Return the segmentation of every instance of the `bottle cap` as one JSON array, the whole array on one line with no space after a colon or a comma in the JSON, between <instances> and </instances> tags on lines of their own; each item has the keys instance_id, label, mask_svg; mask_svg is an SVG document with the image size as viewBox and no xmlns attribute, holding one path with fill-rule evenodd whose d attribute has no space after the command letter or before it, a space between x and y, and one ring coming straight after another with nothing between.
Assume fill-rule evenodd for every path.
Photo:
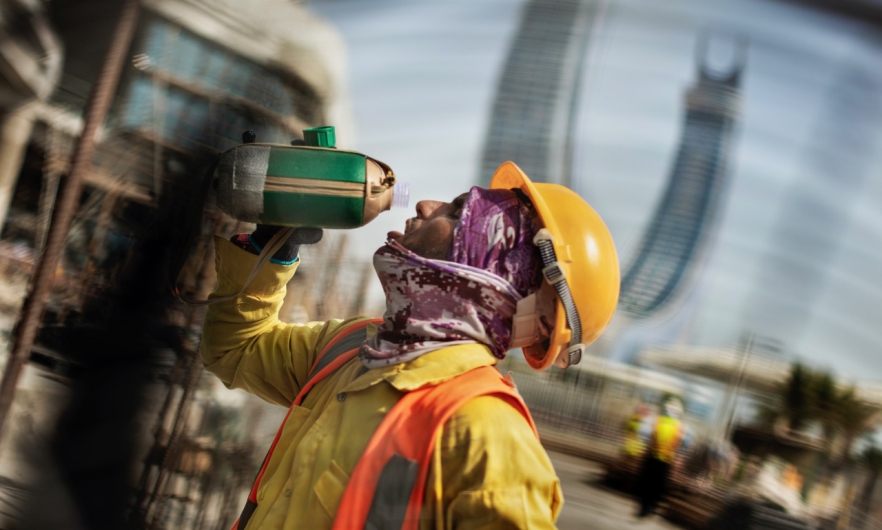
<instances>
[{"instance_id":1,"label":"bottle cap","mask_svg":"<svg viewBox=\"0 0 882 530\"><path fill-rule=\"evenodd\" d=\"M407 183L399 182L394 185L393 190L392 207L401 207L405 208L408 207L410 194L409 184Z\"/></svg>"},{"instance_id":2,"label":"bottle cap","mask_svg":"<svg viewBox=\"0 0 882 530\"><path fill-rule=\"evenodd\" d=\"M308 128L303 130L304 138L308 146L334 148L336 142L334 126L321 126L319 127Z\"/></svg>"}]
</instances>

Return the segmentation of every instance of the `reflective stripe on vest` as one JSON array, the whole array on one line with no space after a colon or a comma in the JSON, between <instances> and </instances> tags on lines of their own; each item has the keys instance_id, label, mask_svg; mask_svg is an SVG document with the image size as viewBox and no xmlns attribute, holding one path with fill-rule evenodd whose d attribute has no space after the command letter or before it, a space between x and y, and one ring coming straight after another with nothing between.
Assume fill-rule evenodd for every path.
<instances>
[{"instance_id":1,"label":"reflective stripe on vest","mask_svg":"<svg viewBox=\"0 0 882 530\"><path fill-rule=\"evenodd\" d=\"M672 461L680 445L682 434L681 424L679 420L665 416L661 416L657 420L653 435L654 440L653 447L653 456L659 460L668 463Z\"/></svg>"},{"instance_id":2,"label":"reflective stripe on vest","mask_svg":"<svg viewBox=\"0 0 882 530\"><path fill-rule=\"evenodd\" d=\"M336 334L322 350L311 368L307 380L294 400L279 429L262 464L245 505L239 517L230 530L244 530L257 506L257 492L262 478L289 416L294 407L299 406L312 388L328 375L350 360L357 354L361 344L367 337L367 325L372 324L381 324L383 319L366 319L351 324Z\"/></svg>"},{"instance_id":3,"label":"reflective stripe on vest","mask_svg":"<svg viewBox=\"0 0 882 530\"><path fill-rule=\"evenodd\" d=\"M492 395L498 397L518 410L536 433L536 428L525 404L515 390L504 381L494 366L486 366L472 370L440 384L425 387L406 393L387 414L361 456L343 494L332 530L373 529L377 528L390 529L416 530L437 434L451 416L468 401L479 396Z\"/></svg>"}]
</instances>

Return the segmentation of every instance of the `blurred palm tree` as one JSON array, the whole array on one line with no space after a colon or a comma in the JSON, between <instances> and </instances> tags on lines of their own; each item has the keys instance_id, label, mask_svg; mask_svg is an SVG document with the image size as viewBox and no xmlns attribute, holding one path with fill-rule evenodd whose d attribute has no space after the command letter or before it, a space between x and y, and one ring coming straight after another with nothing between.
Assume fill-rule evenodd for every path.
<instances>
[{"instance_id":1,"label":"blurred palm tree","mask_svg":"<svg viewBox=\"0 0 882 530\"><path fill-rule=\"evenodd\" d=\"M857 398L853 387L849 387L839 394L837 406L836 418L843 437L842 449L840 454L841 462L845 464L849 464L854 445L857 440L873 430L873 422L876 411L864 402Z\"/></svg>"},{"instance_id":2,"label":"blurred palm tree","mask_svg":"<svg viewBox=\"0 0 882 530\"><path fill-rule=\"evenodd\" d=\"M848 463L855 443L859 438L872 430L876 410L857 397L854 387L841 388L832 374L827 371L814 371L798 363L794 363L787 379L779 387L772 401L759 408L757 418L761 424L771 427L784 420L790 433L802 432L814 422L821 426L825 455L843 464ZM834 443L841 437L841 445L837 455L832 455Z\"/></svg>"},{"instance_id":3,"label":"blurred palm tree","mask_svg":"<svg viewBox=\"0 0 882 530\"><path fill-rule=\"evenodd\" d=\"M804 470L805 476L803 495L807 494L822 477L854 472L852 454L856 441L873 430L876 410L857 397L854 387L842 387L829 371L814 371L798 363L793 363L788 377L778 388L770 403L759 408L757 420L773 431L777 425L786 424L789 436L802 432L814 424L821 428L822 450L811 469ZM863 493L869 503L873 493L872 489L882 467L882 451L875 449L878 453L864 452L858 462L867 465L873 464L873 478Z\"/></svg>"},{"instance_id":4,"label":"blurred palm tree","mask_svg":"<svg viewBox=\"0 0 882 530\"><path fill-rule=\"evenodd\" d=\"M840 427L839 417L840 397L834 377L829 371L812 373L811 379L812 393L811 397L813 412L813 417L821 424L824 449L824 458L829 457L837 432Z\"/></svg>"},{"instance_id":5,"label":"blurred palm tree","mask_svg":"<svg viewBox=\"0 0 882 530\"><path fill-rule=\"evenodd\" d=\"M811 420L815 419L816 414L814 394L813 373L800 363L794 363L787 379L779 386L771 402L761 405L757 413L757 420L763 425L773 430L779 422L785 421L790 434L803 430Z\"/></svg>"}]
</instances>

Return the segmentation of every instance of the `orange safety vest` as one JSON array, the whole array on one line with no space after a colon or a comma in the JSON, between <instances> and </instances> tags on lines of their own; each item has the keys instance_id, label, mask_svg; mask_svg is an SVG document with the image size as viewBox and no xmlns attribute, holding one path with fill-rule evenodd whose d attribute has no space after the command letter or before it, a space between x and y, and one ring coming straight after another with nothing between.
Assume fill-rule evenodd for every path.
<instances>
[{"instance_id":1,"label":"orange safety vest","mask_svg":"<svg viewBox=\"0 0 882 530\"><path fill-rule=\"evenodd\" d=\"M389 411L369 441L349 480L340 503L332 530L348 530L360 528L400 528L404 530L418 529L420 511L437 433L454 413L469 400L481 396L494 395L511 405L522 414L538 437L535 425L524 402L493 366L485 366L470 371L434 386L428 386L406 393ZM353 323L335 336L318 356L307 380L291 407L298 406L316 384L355 356L366 337L368 323L382 323L380 318ZM233 525L232 530L244 530L257 505L258 487L287 420L287 414L269 450L240 517Z\"/></svg>"}]
</instances>

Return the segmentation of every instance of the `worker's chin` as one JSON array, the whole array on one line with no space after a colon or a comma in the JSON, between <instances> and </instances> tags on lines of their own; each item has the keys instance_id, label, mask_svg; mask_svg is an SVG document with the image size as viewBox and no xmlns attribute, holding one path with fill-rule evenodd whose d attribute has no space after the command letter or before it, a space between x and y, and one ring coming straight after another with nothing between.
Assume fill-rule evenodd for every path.
<instances>
[{"instance_id":1,"label":"worker's chin","mask_svg":"<svg viewBox=\"0 0 882 530\"><path fill-rule=\"evenodd\" d=\"M403 235L401 232L397 231L389 231L387 234L387 239L393 240L399 242Z\"/></svg>"}]
</instances>

